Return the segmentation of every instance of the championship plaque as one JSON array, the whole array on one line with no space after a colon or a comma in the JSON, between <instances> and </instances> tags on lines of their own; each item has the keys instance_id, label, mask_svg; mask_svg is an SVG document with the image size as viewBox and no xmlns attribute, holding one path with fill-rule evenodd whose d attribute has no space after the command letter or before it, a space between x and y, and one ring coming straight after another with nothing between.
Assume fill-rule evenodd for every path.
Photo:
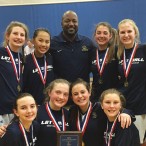
<instances>
[{"instance_id":1,"label":"championship plaque","mask_svg":"<svg viewBox=\"0 0 146 146\"><path fill-rule=\"evenodd\" d=\"M58 131L57 134L57 146L82 146L82 132L80 131Z\"/></svg>"}]
</instances>

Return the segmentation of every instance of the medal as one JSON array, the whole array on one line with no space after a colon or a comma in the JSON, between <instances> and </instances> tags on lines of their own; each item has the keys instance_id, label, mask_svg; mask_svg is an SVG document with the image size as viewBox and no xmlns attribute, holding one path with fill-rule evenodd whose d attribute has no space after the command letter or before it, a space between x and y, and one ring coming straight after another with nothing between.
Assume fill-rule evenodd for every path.
<instances>
[{"instance_id":1,"label":"medal","mask_svg":"<svg viewBox=\"0 0 146 146\"><path fill-rule=\"evenodd\" d=\"M26 134L25 129L21 122L19 122L19 126L21 133L22 133L25 140L26 146L30 146L29 141ZM33 124L31 127L32 131L31 129L32 142L32 146L36 145L34 143L33 127Z\"/></svg>"},{"instance_id":2,"label":"medal","mask_svg":"<svg viewBox=\"0 0 146 146\"><path fill-rule=\"evenodd\" d=\"M82 140L82 146L85 146L84 142Z\"/></svg>"},{"instance_id":3,"label":"medal","mask_svg":"<svg viewBox=\"0 0 146 146\"><path fill-rule=\"evenodd\" d=\"M48 115L52 121L54 126L56 129L56 131L61 131L66 131L66 125L65 116L63 108L62 109L62 130L61 129L59 126L59 125L56 120L51 110L51 108L50 108L48 103L46 103L46 110L48 114Z\"/></svg>"},{"instance_id":4,"label":"medal","mask_svg":"<svg viewBox=\"0 0 146 146\"><path fill-rule=\"evenodd\" d=\"M124 82L124 87L128 87L129 84L127 80Z\"/></svg>"},{"instance_id":5,"label":"medal","mask_svg":"<svg viewBox=\"0 0 146 146\"><path fill-rule=\"evenodd\" d=\"M78 131L82 131L82 135L84 135L86 128L88 124L90 115L91 115L92 109L92 104L90 101L89 105L85 118L83 121L83 123L82 125L79 117L80 117L80 114L78 110L77 123L76 121Z\"/></svg>"},{"instance_id":6,"label":"medal","mask_svg":"<svg viewBox=\"0 0 146 146\"><path fill-rule=\"evenodd\" d=\"M103 81L101 77L104 70L105 64L106 64L107 56L109 48L107 48L103 58L101 58L100 59L98 50L97 48L96 57L97 67L100 77L98 81L98 82L100 85L103 84ZM100 60L103 60L101 63Z\"/></svg>"},{"instance_id":7,"label":"medal","mask_svg":"<svg viewBox=\"0 0 146 146\"><path fill-rule=\"evenodd\" d=\"M44 86L43 91L44 95L46 92L46 87Z\"/></svg>"},{"instance_id":8,"label":"medal","mask_svg":"<svg viewBox=\"0 0 146 146\"><path fill-rule=\"evenodd\" d=\"M108 131L109 127L108 122L107 120L107 125L106 132L104 132L104 135L106 146L111 146L111 142L113 133L115 129L117 122L117 120L120 114L120 112L119 112L114 121L111 128L109 134Z\"/></svg>"},{"instance_id":9,"label":"medal","mask_svg":"<svg viewBox=\"0 0 146 146\"><path fill-rule=\"evenodd\" d=\"M103 81L101 77L100 77L98 81L99 84L103 84Z\"/></svg>"},{"instance_id":10,"label":"medal","mask_svg":"<svg viewBox=\"0 0 146 146\"><path fill-rule=\"evenodd\" d=\"M6 48L6 50L7 52L10 57L11 63L12 61L12 66L14 70L15 75L18 83L17 90L19 93L21 90L20 84L19 86L21 73L22 72L21 69L21 62L19 52L18 55L18 67L17 67L14 56L13 55L8 45Z\"/></svg>"},{"instance_id":11,"label":"medal","mask_svg":"<svg viewBox=\"0 0 146 146\"><path fill-rule=\"evenodd\" d=\"M21 91L21 87L18 83L17 90L20 94Z\"/></svg>"},{"instance_id":12,"label":"medal","mask_svg":"<svg viewBox=\"0 0 146 146\"><path fill-rule=\"evenodd\" d=\"M128 87L129 85L128 81L127 80L130 70L132 65L133 59L135 55L136 51L138 47L138 45L139 44L135 43L133 50L130 57L128 62L125 60L127 60L129 59L126 59L126 55L125 50L124 48L123 61L123 65L124 73L126 80L124 83L124 87Z\"/></svg>"},{"instance_id":13,"label":"medal","mask_svg":"<svg viewBox=\"0 0 146 146\"><path fill-rule=\"evenodd\" d=\"M41 67L40 67L36 58L34 54L35 53L32 53L32 57L35 65L38 70L39 75L42 82L45 88L45 86L47 78L47 66L46 57L44 54L44 74L43 76L43 71L41 71Z\"/></svg>"}]
</instances>

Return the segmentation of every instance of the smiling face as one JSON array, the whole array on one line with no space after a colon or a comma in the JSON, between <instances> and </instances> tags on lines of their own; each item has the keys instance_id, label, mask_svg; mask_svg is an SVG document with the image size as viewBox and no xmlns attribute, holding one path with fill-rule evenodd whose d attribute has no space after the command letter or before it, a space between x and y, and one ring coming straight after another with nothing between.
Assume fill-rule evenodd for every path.
<instances>
[{"instance_id":1,"label":"smiling face","mask_svg":"<svg viewBox=\"0 0 146 146\"><path fill-rule=\"evenodd\" d=\"M78 28L78 18L76 13L72 11L67 11L63 16L62 21L62 25L63 31L65 35L70 37L75 36L76 32L77 34Z\"/></svg>"},{"instance_id":2,"label":"smiling face","mask_svg":"<svg viewBox=\"0 0 146 146\"><path fill-rule=\"evenodd\" d=\"M51 108L54 110L59 110L67 103L69 96L69 85L65 83L55 83L55 84L52 90L48 93L50 98L50 99L49 103Z\"/></svg>"},{"instance_id":3,"label":"smiling face","mask_svg":"<svg viewBox=\"0 0 146 146\"><path fill-rule=\"evenodd\" d=\"M15 114L19 119L23 125L27 125L28 123L32 123L32 121L36 118L37 112L37 108L34 98L30 96L26 96L24 97L23 97L17 100L17 106L15 110L14 108L14 112Z\"/></svg>"},{"instance_id":4,"label":"smiling face","mask_svg":"<svg viewBox=\"0 0 146 146\"><path fill-rule=\"evenodd\" d=\"M35 54L37 57L41 57L49 50L50 46L50 34L44 31L39 31L37 35L33 40L33 42L35 50Z\"/></svg>"},{"instance_id":5,"label":"smiling face","mask_svg":"<svg viewBox=\"0 0 146 146\"><path fill-rule=\"evenodd\" d=\"M110 93L106 94L103 98L103 101L101 103L102 108L107 116L109 120L110 121L114 121L115 119L122 107L122 105L119 95L118 95L115 93Z\"/></svg>"},{"instance_id":6,"label":"smiling face","mask_svg":"<svg viewBox=\"0 0 146 146\"><path fill-rule=\"evenodd\" d=\"M89 98L90 100L90 95L91 95L89 91L87 89L85 85L81 83L79 83L73 86L71 91L72 93L72 99L74 103L80 107L82 111L86 110L88 107L90 101Z\"/></svg>"},{"instance_id":7,"label":"smiling face","mask_svg":"<svg viewBox=\"0 0 146 146\"><path fill-rule=\"evenodd\" d=\"M119 25L119 38L121 42L124 46L126 48L132 48L134 44L136 36L136 32L133 26L130 22L126 22Z\"/></svg>"},{"instance_id":8,"label":"smiling face","mask_svg":"<svg viewBox=\"0 0 146 146\"><path fill-rule=\"evenodd\" d=\"M108 27L106 26L101 25L97 26L95 33L94 38L98 45L100 49L103 49L101 48L106 49L110 40L112 36L110 32Z\"/></svg>"},{"instance_id":9,"label":"smiling face","mask_svg":"<svg viewBox=\"0 0 146 146\"><path fill-rule=\"evenodd\" d=\"M22 27L16 26L14 28L13 26L11 33L10 34L6 34L6 38L8 41L8 43L10 47L14 52L18 52L21 47L23 46L26 41L26 37L25 39L26 36L25 31Z\"/></svg>"}]
</instances>

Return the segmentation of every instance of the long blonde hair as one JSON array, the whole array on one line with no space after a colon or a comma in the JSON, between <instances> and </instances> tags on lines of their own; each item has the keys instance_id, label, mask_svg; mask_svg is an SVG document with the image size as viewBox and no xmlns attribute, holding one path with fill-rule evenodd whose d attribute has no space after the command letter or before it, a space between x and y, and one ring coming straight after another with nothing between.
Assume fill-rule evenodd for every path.
<instances>
[{"instance_id":1,"label":"long blonde hair","mask_svg":"<svg viewBox=\"0 0 146 146\"><path fill-rule=\"evenodd\" d=\"M17 27L18 26L24 29L25 33L25 39L27 40L29 36L29 34L28 27L23 23L16 21L12 21L7 27L5 31L4 36L3 46L6 47L8 45L8 41L6 37L8 35L9 36L11 34L13 27Z\"/></svg>"},{"instance_id":2,"label":"long blonde hair","mask_svg":"<svg viewBox=\"0 0 146 146\"><path fill-rule=\"evenodd\" d=\"M134 30L135 30L136 38L135 36L135 41L136 43L140 43L140 35L139 30L136 24L133 20L129 19L123 19L123 20L119 22L118 27L118 47L117 56L119 60L121 56L122 55L124 50L124 46L120 40L119 35L119 29L121 25L128 22L128 23L132 25Z\"/></svg>"}]
</instances>

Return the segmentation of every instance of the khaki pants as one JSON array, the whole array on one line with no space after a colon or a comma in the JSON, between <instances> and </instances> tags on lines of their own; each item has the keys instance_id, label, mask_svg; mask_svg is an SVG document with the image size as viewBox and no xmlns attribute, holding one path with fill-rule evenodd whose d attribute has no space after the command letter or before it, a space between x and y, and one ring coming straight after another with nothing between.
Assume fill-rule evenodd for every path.
<instances>
[{"instance_id":1,"label":"khaki pants","mask_svg":"<svg viewBox=\"0 0 146 146\"><path fill-rule=\"evenodd\" d=\"M146 114L142 115L136 115L135 118L136 116L136 121L134 123L137 128L139 130L140 140L141 145L144 141L144 138L146 130Z\"/></svg>"}]
</instances>

